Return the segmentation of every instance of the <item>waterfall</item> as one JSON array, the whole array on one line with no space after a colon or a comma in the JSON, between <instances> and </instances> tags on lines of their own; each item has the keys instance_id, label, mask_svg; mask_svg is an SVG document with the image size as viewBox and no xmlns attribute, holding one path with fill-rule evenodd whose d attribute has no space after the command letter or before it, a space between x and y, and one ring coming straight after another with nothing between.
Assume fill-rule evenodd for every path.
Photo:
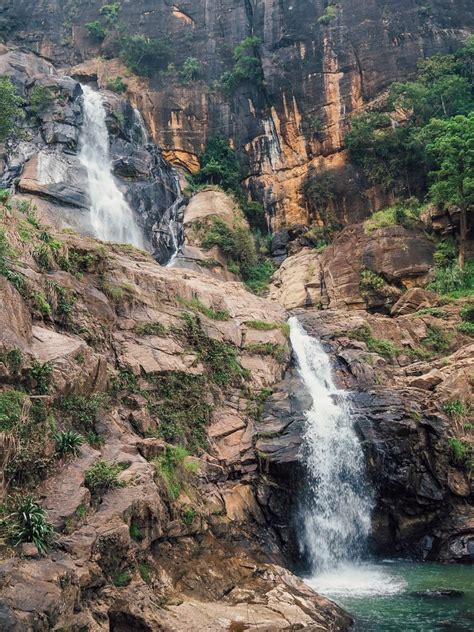
<instances>
[{"instance_id":1,"label":"waterfall","mask_svg":"<svg viewBox=\"0 0 474 632\"><path fill-rule=\"evenodd\" d=\"M295 317L290 319L291 341L296 355L299 374L312 397L312 404L306 415L303 450L307 474L308 488L300 517L302 525L302 548L313 574L324 572L349 562L357 562L364 550L371 523L372 499L365 479L363 451L353 426L349 397L335 386L329 358L318 340L308 335Z\"/></svg>"},{"instance_id":2,"label":"waterfall","mask_svg":"<svg viewBox=\"0 0 474 632\"><path fill-rule=\"evenodd\" d=\"M136 223L131 209L115 182L112 171L112 165L109 152L109 138L106 122L106 113L100 93L87 86L83 86L83 98L84 120L81 132L79 158L87 173L88 189L90 200L90 222L94 236L102 240L132 244L143 249L143 238L141 232Z\"/></svg>"}]
</instances>

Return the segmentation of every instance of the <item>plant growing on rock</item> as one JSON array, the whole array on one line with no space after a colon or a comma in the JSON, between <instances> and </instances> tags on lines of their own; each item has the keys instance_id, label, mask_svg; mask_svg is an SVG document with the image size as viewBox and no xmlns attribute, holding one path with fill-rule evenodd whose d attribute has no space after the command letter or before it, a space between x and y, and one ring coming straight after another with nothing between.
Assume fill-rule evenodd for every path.
<instances>
[{"instance_id":1,"label":"plant growing on rock","mask_svg":"<svg viewBox=\"0 0 474 632\"><path fill-rule=\"evenodd\" d=\"M105 459L99 459L86 471L85 480L85 484L93 493L102 493L119 487L123 487L124 483L118 480L118 476L123 468L118 464L112 463Z\"/></svg>"},{"instance_id":2,"label":"plant growing on rock","mask_svg":"<svg viewBox=\"0 0 474 632\"><path fill-rule=\"evenodd\" d=\"M212 308L207 307L201 300L196 297L192 299L187 299L180 297L178 297L177 301L189 308L199 312L204 315L213 320L226 321L230 319L230 313L226 310L216 310Z\"/></svg>"},{"instance_id":3,"label":"plant growing on rock","mask_svg":"<svg viewBox=\"0 0 474 632\"><path fill-rule=\"evenodd\" d=\"M261 41L259 37L254 36L250 36L241 41L239 45L235 48L233 53L234 63L232 70L226 72L220 77L219 86L224 94L228 97L232 97L235 93L237 89L242 83L249 82L258 87L262 88L264 79L261 59L260 55Z\"/></svg>"},{"instance_id":4,"label":"plant growing on rock","mask_svg":"<svg viewBox=\"0 0 474 632\"><path fill-rule=\"evenodd\" d=\"M90 22L85 24L85 28L87 29L88 34L90 38L98 42L102 42L105 38L107 34L107 30L105 26L96 20L97 21Z\"/></svg>"},{"instance_id":5,"label":"plant growing on rock","mask_svg":"<svg viewBox=\"0 0 474 632\"><path fill-rule=\"evenodd\" d=\"M120 55L125 64L136 74L149 77L155 72L164 69L169 58L170 50L170 45L168 41L148 38L142 35L134 35L122 38Z\"/></svg>"},{"instance_id":6,"label":"plant growing on rock","mask_svg":"<svg viewBox=\"0 0 474 632\"><path fill-rule=\"evenodd\" d=\"M24 117L23 110L21 109L22 99L18 94L14 85L10 79L6 77L0 77L0 110L1 114L0 121L0 142L4 142L18 130L18 122Z\"/></svg>"},{"instance_id":7,"label":"plant growing on rock","mask_svg":"<svg viewBox=\"0 0 474 632\"><path fill-rule=\"evenodd\" d=\"M69 430L67 431L54 432L53 436L56 443L56 448L57 452L61 455L65 455L70 454L77 455L79 451L80 446L84 443L84 437L78 433L74 431Z\"/></svg>"},{"instance_id":8,"label":"plant growing on rock","mask_svg":"<svg viewBox=\"0 0 474 632\"><path fill-rule=\"evenodd\" d=\"M8 517L10 539L15 546L21 543L31 542L35 545L40 553L45 554L52 540L54 533L53 526L46 520L46 512L36 500L31 496L27 496L18 502L12 515Z\"/></svg>"},{"instance_id":9,"label":"plant growing on rock","mask_svg":"<svg viewBox=\"0 0 474 632\"><path fill-rule=\"evenodd\" d=\"M166 450L164 455L155 460L155 464L157 471L164 483L170 500L174 501L179 497L184 482L188 474L194 474L198 470L194 462L185 461L189 454L186 449L181 446L167 446Z\"/></svg>"},{"instance_id":10,"label":"plant growing on rock","mask_svg":"<svg viewBox=\"0 0 474 632\"><path fill-rule=\"evenodd\" d=\"M116 77L110 80L107 85L107 89L120 94L126 92L128 87L126 82L125 82L121 76L116 76Z\"/></svg>"},{"instance_id":11,"label":"plant growing on rock","mask_svg":"<svg viewBox=\"0 0 474 632\"><path fill-rule=\"evenodd\" d=\"M84 430L89 431L94 430L95 426L99 419L100 412L105 402L105 394L96 394L89 396L72 394L57 400L55 405L65 418L69 420L71 424Z\"/></svg>"},{"instance_id":12,"label":"plant growing on rock","mask_svg":"<svg viewBox=\"0 0 474 632\"><path fill-rule=\"evenodd\" d=\"M472 470L472 446L468 442L455 438L450 438L448 442L451 460L457 466L468 471Z\"/></svg>"},{"instance_id":13,"label":"plant growing on rock","mask_svg":"<svg viewBox=\"0 0 474 632\"><path fill-rule=\"evenodd\" d=\"M188 82L195 81L199 78L201 71L202 65L199 59L193 57L188 57L184 62L180 74L184 82Z\"/></svg>"}]
</instances>

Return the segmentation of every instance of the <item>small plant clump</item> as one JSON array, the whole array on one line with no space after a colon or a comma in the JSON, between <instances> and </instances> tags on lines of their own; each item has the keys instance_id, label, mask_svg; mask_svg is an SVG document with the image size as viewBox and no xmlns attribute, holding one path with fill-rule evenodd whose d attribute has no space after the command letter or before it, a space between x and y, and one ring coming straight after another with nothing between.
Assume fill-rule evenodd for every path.
<instances>
[{"instance_id":1,"label":"small plant clump","mask_svg":"<svg viewBox=\"0 0 474 632\"><path fill-rule=\"evenodd\" d=\"M124 486L123 482L119 481L118 476L123 468L118 464L112 463L105 459L99 459L86 471L85 480L85 484L93 493L101 493L120 487Z\"/></svg>"},{"instance_id":2,"label":"small plant clump","mask_svg":"<svg viewBox=\"0 0 474 632\"><path fill-rule=\"evenodd\" d=\"M472 446L468 442L455 438L450 438L448 442L451 458L454 464L459 467L468 471L472 470Z\"/></svg>"},{"instance_id":3,"label":"small plant clump","mask_svg":"<svg viewBox=\"0 0 474 632\"><path fill-rule=\"evenodd\" d=\"M146 322L137 324L134 328L134 332L139 335L148 335L165 336L167 333L167 329L162 323L158 322Z\"/></svg>"},{"instance_id":4,"label":"small plant clump","mask_svg":"<svg viewBox=\"0 0 474 632\"><path fill-rule=\"evenodd\" d=\"M116 76L108 82L107 87L107 89L120 94L126 92L128 87L126 82L125 82L121 76Z\"/></svg>"},{"instance_id":5,"label":"small plant clump","mask_svg":"<svg viewBox=\"0 0 474 632\"><path fill-rule=\"evenodd\" d=\"M125 587L130 583L132 578L131 577L130 573L128 571L125 571L114 574L112 577L112 582L115 587Z\"/></svg>"},{"instance_id":6,"label":"small plant clump","mask_svg":"<svg viewBox=\"0 0 474 632\"><path fill-rule=\"evenodd\" d=\"M422 344L426 346L434 351L438 353L445 353L449 351L450 347L450 335L449 335L439 327L433 324L427 324L427 335L421 340Z\"/></svg>"},{"instance_id":7,"label":"small plant clump","mask_svg":"<svg viewBox=\"0 0 474 632\"><path fill-rule=\"evenodd\" d=\"M266 342L268 343L256 343L245 346L245 351L257 355L269 355L275 358L278 362L283 363L285 360L287 354L287 350L283 345L279 345L274 343Z\"/></svg>"},{"instance_id":8,"label":"small plant clump","mask_svg":"<svg viewBox=\"0 0 474 632\"><path fill-rule=\"evenodd\" d=\"M401 351L393 342L387 339L377 338L373 337L371 329L366 324L356 329L349 331L346 335L350 338L361 341L366 343L368 350L383 356L390 358L395 358Z\"/></svg>"},{"instance_id":9,"label":"small plant clump","mask_svg":"<svg viewBox=\"0 0 474 632\"><path fill-rule=\"evenodd\" d=\"M443 407L444 412L451 417L460 416L466 414L466 409L465 405L462 401L458 400L452 400L445 403Z\"/></svg>"},{"instance_id":10,"label":"small plant clump","mask_svg":"<svg viewBox=\"0 0 474 632\"><path fill-rule=\"evenodd\" d=\"M56 448L57 452L61 455L65 455L70 454L77 455L81 446L84 442L84 437L76 432L71 430L56 432L53 434L56 444Z\"/></svg>"},{"instance_id":11,"label":"small plant clump","mask_svg":"<svg viewBox=\"0 0 474 632\"><path fill-rule=\"evenodd\" d=\"M46 520L46 513L43 507L31 496L27 496L18 502L13 513L7 520L10 539L15 546L21 543L27 543L29 542L34 543L40 553L45 554L52 540L54 533L53 526Z\"/></svg>"},{"instance_id":12,"label":"small plant clump","mask_svg":"<svg viewBox=\"0 0 474 632\"><path fill-rule=\"evenodd\" d=\"M186 479L188 474L194 474L198 471L197 463L190 461L185 461L189 455L187 450L181 446L167 446L166 450L164 455L155 460L155 464L157 471L164 483L169 497L171 501L176 501L180 494L183 484Z\"/></svg>"},{"instance_id":13,"label":"small plant clump","mask_svg":"<svg viewBox=\"0 0 474 632\"><path fill-rule=\"evenodd\" d=\"M71 424L81 429L89 432L94 431L95 426L99 419L101 409L105 402L105 396L102 394L98 394L87 396L72 394L59 399L54 405Z\"/></svg>"},{"instance_id":14,"label":"small plant clump","mask_svg":"<svg viewBox=\"0 0 474 632\"><path fill-rule=\"evenodd\" d=\"M226 310L216 310L212 308L207 307L200 299L196 297L192 299L186 299L178 296L178 302L187 307L204 315L213 320L226 321L230 319L230 313Z\"/></svg>"}]
</instances>

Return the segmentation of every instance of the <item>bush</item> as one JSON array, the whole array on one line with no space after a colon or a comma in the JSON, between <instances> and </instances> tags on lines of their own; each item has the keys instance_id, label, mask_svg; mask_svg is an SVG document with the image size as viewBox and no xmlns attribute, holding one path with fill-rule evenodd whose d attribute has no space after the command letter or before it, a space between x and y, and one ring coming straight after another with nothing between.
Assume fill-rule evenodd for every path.
<instances>
[{"instance_id":1,"label":"bush","mask_svg":"<svg viewBox=\"0 0 474 632\"><path fill-rule=\"evenodd\" d=\"M373 336L370 327L365 325L350 331L346 333L347 337L365 342L369 351L391 358L395 358L402 351L391 341L386 339L376 338Z\"/></svg>"},{"instance_id":2,"label":"bush","mask_svg":"<svg viewBox=\"0 0 474 632\"><path fill-rule=\"evenodd\" d=\"M25 286L24 276L14 271L10 268L15 256L15 253L8 241L4 231L0 228L0 275L5 278L21 292Z\"/></svg>"},{"instance_id":3,"label":"bush","mask_svg":"<svg viewBox=\"0 0 474 632\"><path fill-rule=\"evenodd\" d=\"M63 415L67 419L74 425L87 431L93 431L99 418L100 411L105 401L105 396L101 394L86 396L72 394L58 400L55 405L56 407Z\"/></svg>"},{"instance_id":4,"label":"bush","mask_svg":"<svg viewBox=\"0 0 474 632\"><path fill-rule=\"evenodd\" d=\"M0 77L0 110L1 114L0 119L0 143L5 141L17 131L17 123L23 116L23 112L21 108L22 100L18 94L14 85L10 79L5 77Z\"/></svg>"},{"instance_id":5,"label":"bush","mask_svg":"<svg viewBox=\"0 0 474 632\"><path fill-rule=\"evenodd\" d=\"M80 447L84 442L84 437L74 431L62 431L60 432L56 432L53 434L56 444L56 448L57 452L61 455L72 454L77 455Z\"/></svg>"},{"instance_id":6,"label":"bush","mask_svg":"<svg viewBox=\"0 0 474 632\"><path fill-rule=\"evenodd\" d=\"M257 343L248 345L245 347L245 351L257 355L270 355L275 358L278 362L283 363L285 360L287 354L287 350L284 346L273 343Z\"/></svg>"},{"instance_id":7,"label":"bush","mask_svg":"<svg viewBox=\"0 0 474 632\"><path fill-rule=\"evenodd\" d=\"M244 82L250 82L259 87L263 87L263 73L260 55L261 40L257 37L253 36L244 39L235 49L233 54L234 60L234 65L232 70L224 73L220 79L219 84L224 94L229 97L233 96L237 88Z\"/></svg>"},{"instance_id":8,"label":"bush","mask_svg":"<svg viewBox=\"0 0 474 632\"><path fill-rule=\"evenodd\" d=\"M22 416L26 397L25 393L13 390L1 392L0 395L0 432L10 432L20 423Z\"/></svg>"},{"instance_id":9,"label":"bush","mask_svg":"<svg viewBox=\"0 0 474 632\"><path fill-rule=\"evenodd\" d=\"M230 147L227 139L220 135L216 135L211 137L207 144L204 152L199 157L200 165L200 169L198 173L187 177L191 187L197 187L204 184L218 185L228 192L232 192L238 195L242 194L240 183L241 179L241 171L239 162L235 150Z\"/></svg>"},{"instance_id":10,"label":"bush","mask_svg":"<svg viewBox=\"0 0 474 632\"><path fill-rule=\"evenodd\" d=\"M454 262L446 268L435 266L435 277L433 281L428 284L427 288L442 295L449 295L455 297L459 297L467 295L472 295L474 292L474 262L467 262L463 271L458 264Z\"/></svg>"},{"instance_id":11,"label":"bush","mask_svg":"<svg viewBox=\"0 0 474 632\"><path fill-rule=\"evenodd\" d=\"M165 336L167 333L167 329L162 323L158 322L148 322L137 324L134 328L134 332L140 335L148 335Z\"/></svg>"},{"instance_id":12,"label":"bush","mask_svg":"<svg viewBox=\"0 0 474 632\"><path fill-rule=\"evenodd\" d=\"M117 93L125 93L128 87L127 84L123 79L121 76L116 76L116 77L110 80L107 85L107 89Z\"/></svg>"},{"instance_id":13,"label":"bush","mask_svg":"<svg viewBox=\"0 0 474 632\"><path fill-rule=\"evenodd\" d=\"M32 496L28 496L19 502L12 516L10 535L15 546L24 542L30 542L34 543L40 553L45 554L54 534L54 530L52 526L46 519L46 512Z\"/></svg>"},{"instance_id":14,"label":"bush","mask_svg":"<svg viewBox=\"0 0 474 632\"><path fill-rule=\"evenodd\" d=\"M129 572L128 571L125 571L114 574L112 577L112 583L113 583L115 587L126 587L131 581L131 576Z\"/></svg>"},{"instance_id":15,"label":"bush","mask_svg":"<svg viewBox=\"0 0 474 632\"><path fill-rule=\"evenodd\" d=\"M326 7L325 12L319 19L318 17L318 23L325 25L327 25L333 20L337 17L337 7L331 5Z\"/></svg>"},{"instance_id":16,"label":"bush","mask_svg":"<svg viewBox=\"0 0 474 632\"><path fill-rule=\"evenodd\" d=\"M122 38L120 55L125 64L134 72L139 75L150 77L153 73L165 68L170 52L170 45L168 41L147 38L141 34Z\"/></svg>"},{"instance_id":17,"label":"bush","mask_svg":"<svg viewBox=\"0 0 474 632\"><path fill-rule=\"evenodd\" d=\"M184 82L189 82L197 80L200 76L201 70L202 65L199 59L192 57L188 57L184 62L182 69L181 68L180 74Z\"/></svg>"},{"instance_id":18,"label":"bush","mask_svg":"<svg viewBox=\"0 0 474 632\"><path fill-rule=\"evenodd\" d=\"M107 28L98 21L93 21L95 22L90 22L85 24L85 28L86 28L90 37L95 40L99 42L103 41L107 34Z\"/></svg>"},{"instance_id":19,"label":"bush","mask_svg":"<svg viewBox=\"0 0 474 632\"><path fill-rule=\"evenodd\" d=\"M439 327L432 324L427 324L427 336L421 340L421 343L439 353L445 353L449 351L450 347L450 336Z\"/></svg>"},{"instance_id":20,"label":"bush","mask_svg":"<svg viewBox=\"0 0 474 632\"><path fill-rule=\"evenodd\" d=\"M105 459L99 459L86 471L85 480L85 485L93 492L100 493L120 487L124 487L124 484L118 480L118 475L123 469L120 465L112 463Z\"/></svg>"},{"instance_id":21,"label":"bush","mask_svg":"<svg viewBox=\"0 0 474 632\"><path fill-rule=\"evenodd\" d=\"M446 402L443 407L444 412L451 417L463 415L466 413L466 408L463 402L459 400L451 400L453 401Z\"/></svg>"},{"instance_id":22,"label":"bush","mask_svg":"<svg viewBox=\"0 0 474 632\"><path fill-rule=\"evenodd\" d=\"M30 388L40 395L48 394L51 381L53 369L51 362L41 363L35 360L28 372L27 379Z\"/></svg>"},{"instance_id":23,"label":"bush","mask_svg":"<svg viewBox=\"0 0 474 632\"><path fill-rule=\"evenodd\" d=\"M460 312L461 319L465 322L472 323L474 323L474 303L471 303L464 305Z\"/></svg>"},{"instance_id":24,"label":"bush","mask_svg":"<svg viewBox=\"0 0 474 632\"><path fill-rule=\"evenodd\" d=\"M53 102L53 96L51 90L47 87L36 85L30 90L29 96L29 107L32 112L37 115L45 108Z\"/></svg>"}]
</instances>

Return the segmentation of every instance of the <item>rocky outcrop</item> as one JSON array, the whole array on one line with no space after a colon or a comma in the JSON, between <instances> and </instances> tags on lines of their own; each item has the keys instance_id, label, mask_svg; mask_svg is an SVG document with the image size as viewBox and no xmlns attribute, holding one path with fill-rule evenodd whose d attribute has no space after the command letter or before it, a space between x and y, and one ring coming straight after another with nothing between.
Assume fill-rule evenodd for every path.
<instances>
[{"instance_id":1,"label":"rocky outcrop","mask_svg":"<svg viewBox=\"0 0 474 632\"><path fill-rule=\"evenodd\" d=\"M303 0L290 8L272 0L257 3L201 2L182 0L177 4L158 4L143 0L121 4L116 25L126 25L128 32L171 41L167 62L172 64L168 73L156 73L149 82L127 77L129 94L142 113L155 141L164 149L166 159L195 170L198 156L207 138L217 132L233 139L249 174L246 182L255 195L262 198L275 226L308 222L309 214L300 191L310 168L333 171L337 185L334 211L341 222L354 222L387 201L386 195L367 186L348 166L343 150L343 139L350 113L357 113L381 99L390 83L412 77L420 57L450 51L467 38L474 25L468 0L424 6L413 0L382 5L372 0L354 5L353 0L338 1L333 19L323 19L328 4L322 0ZM117 38L113 31L101 42L88 36L85 24L100 20L101 2L93 1L77 9L73 4L52 4L44 0L6 0L1 12L10 39L66 66L101 56L96 73L104 89L108 80L128 74L117 58ZM232 50L247 36L257 36L262 40L261 60L264 82L242 82L232 98L207 88L233 66ZM198 80L186 81L179 74L187 57L201 61Z\"/></svg>"},{"instance_id":2,"label":"rocky outcrop","mask_svg":"<svg viewBox=\"0 0 474 632\"><path fill-rule=\"evenodd\" d=\"M388 310L400 298L402 291L426 280L433 265L434 245L420 229L410 229L396 225L378 229L368 233L364 224L353 224L338 234L332 243L320 253L312 249L305 248L285 260L274 276L269 296L289 309L301 307L314 307L336 309L369 309L378 311Z\"/></svg>"}]
</instances>

